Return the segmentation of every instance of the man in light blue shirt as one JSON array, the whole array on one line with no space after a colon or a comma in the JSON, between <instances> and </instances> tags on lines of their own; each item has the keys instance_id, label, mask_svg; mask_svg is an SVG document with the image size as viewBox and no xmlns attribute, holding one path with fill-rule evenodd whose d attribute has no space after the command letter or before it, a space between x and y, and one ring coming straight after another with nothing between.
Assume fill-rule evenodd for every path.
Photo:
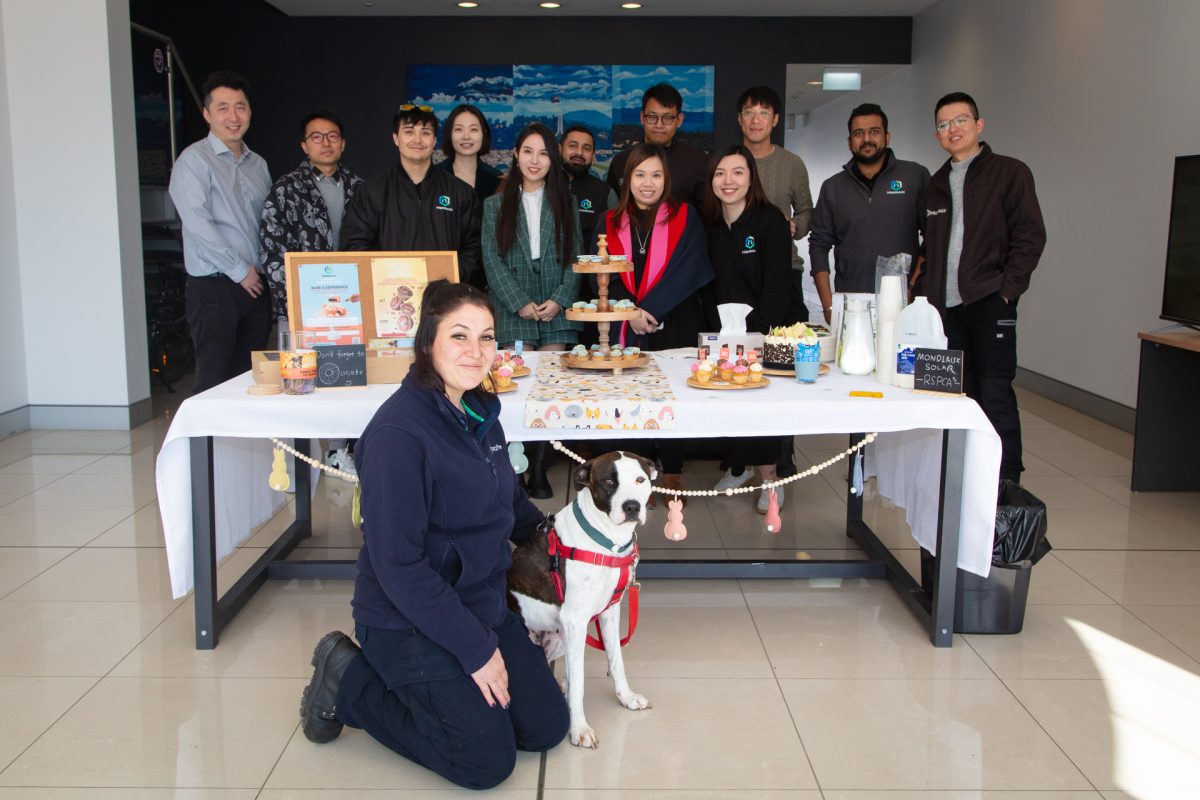
<instances>
[{"instance_id":1,"label":"man in light blue shirt","mask_svg":"<svg viewBox=\"0 0 1200 800\"><path fill-rule=\"evenodd\" d=\"M170 195L182 222L185 264L188 275L186 294L186 314L196 352L196 373L193 390L196 394L250 369L250 351L266 349L271 325L271 301L260 263L259 217L272 182L265 161L242 142L251 120L247 80L234 72L222 71L211 74L203 86L204 117L210 128L208 136L185 149L176 162L171 174Z\"/></svg>"}]
</instances>

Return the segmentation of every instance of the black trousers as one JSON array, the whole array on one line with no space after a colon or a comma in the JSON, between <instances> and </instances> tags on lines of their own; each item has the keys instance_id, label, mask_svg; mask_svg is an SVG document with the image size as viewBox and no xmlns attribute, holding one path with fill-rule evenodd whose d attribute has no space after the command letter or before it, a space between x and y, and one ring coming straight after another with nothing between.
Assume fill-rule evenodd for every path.
<instances>
[{"instance_id":1,"label":"black trousers","mask_svg":"<svg viewBox=\"0 0 1200 800\"><path fill-rule=\"evenodd\" d=\"M419 632L387 630L356 624L356 636L363 651L349 664L340 684L336 706L338 720L349 726L361 729L388 748L461 786L474 789L490 789L508 778L515 766L516 750L544 752L562 741L569 727L569 714L565 699L540 647L533 644L521 619L511 612L495 630L507 671L511 701L508 708L490 707L472 678L464 673L456 658Z\"/></svg>"},{"instance_id":2,"label":"black trousers","mask_svg":"<svg viewBox=\"0 0 1200 800\"><path fill-rule=\"evenodd\" d=\"M946 309L944 316L949 348L964 351L964 391L979 404L1001 438L1003 451L999 478L1018 481L1023 470L1021 428L1013 382L1016 368L1016 340L1017 300L1007 303L996 293L972 303Z\"/></svg>"},{"instance_id":3,"label":"black trousers","mask_svg":"<svg viewBox=\"0 0 1200 800\"><path fill-rule=\"evenodd\" d=\"M250 351L266 349L272 324L270 292L264 280L264 289L256 299L241 286L223 275L202 277L189 276L186 285L186 316L194 343L196 359L196 370L193 392L198 394L250 369Z\"/></svg>"},{"instance_id":4,"label":"black trousers","mask_svg":"<svg viewBox=\"0 0 1200 800\"><path fill-rule=\"evenodd\" d=\"M734 473L741 473L747 466L770 465L777 465L784 441L791 443L794 437L773 437L740 437L725 439L725 446L727 455L726 459Z\"/></svg>"}]
</instances>

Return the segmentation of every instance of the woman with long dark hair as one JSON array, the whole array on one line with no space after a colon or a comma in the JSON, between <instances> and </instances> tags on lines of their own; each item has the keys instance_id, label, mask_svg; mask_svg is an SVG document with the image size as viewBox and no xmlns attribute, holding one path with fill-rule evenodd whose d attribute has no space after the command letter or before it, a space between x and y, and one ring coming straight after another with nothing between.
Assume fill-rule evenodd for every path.
<instances>
[{"instance_id":1,"label":"woman with long dark hair","mask_svg":"<svg viewBox=\"0 0 1200 800\"><path fill-rule=\"evenodd\" d=\"M481 240L485 273L497 313L496 324L498 340L508 349L519 339L529 348L545 351L564 351L577 342L581 324L567 320L564 311L575 301L580 277L571 267L580 251L580 226L577 204L571 193L555 138L548 128L534 122L517 136L509 172L499 193L487 198L484 204ZM534 498L545 499L554 495L545 473L546 445L538 442L529 446L530 466L526 478L528 491Z\"/></svg>"},{"instance_id":2,"label":"woman with long dark hair","mask_svg":"<svg viewBox=\"0 0 1200 800\"><path fill-rule=\"evenodd\" d=\"M412 367L399 389L382 405L359 439L356 452L360 482L363 539L353 600L356 645L343 633L335 631L322 638L313 655L314 674L301 699L302 731L311 742L324 743L338 737L344 725L362 729L386 747L464 787L486 790L507 779L515 766L516 750L545 751L562 741L569 724L566 702L540 648L532 643L521 619L506 607L506 574L512 562L509 542L527 539L544 519L518 483L508 459L496 396L479 388L496 354L493 316L487 295L472 285L432 281L423 296Z\"/></svg>"},{"instance_id":3,"label":"woman with long dark hair","mask_svg":"<svg viewBox=\"0 0 1200 800\"><path fill-rule=\"evenodd\" d=\"M474 188L481 203L498 189L502 177L498 170L483 161L482 157L491 151L491 129L482 111L474 105L460 104L451 110L446 119L442 134L441 147L446 159L438 164L439 168L450 172Z\"/></svg>"},{"instance_id":4,"label":"woman with long dark hair","mask_svg":"<svg viewBox=\"0 0 1200 800\"><path fill-rule=\"evenodd\" d=\"M568 321L563 312L575 301L580 277L571 268L580 250L580 228L577 207L567 181L555 137L546 126L534 122L517 136L509 172L500 192L484 202L482 238L483 261L494 303L497 307L497 340L506 348L519 338L528 346L541 350L565 350L578 341L579 323Z\"/></svg>"},{"instance_id":5,"label":"woman with long dark hair","mask_svg":"<svg viewBox=\"0 0 1200 800\"><path fill-rule=\"evenodd\" d=\"M788 221L779 210L768 201L759 178L753 154L744 145L733 145L713 159L708 174L708 188L705 198L705 215L708 226L709 255L716 274L714 285L716 304L739 303L753 307L746 320L748 331L767 333L770 327L785 324L791 281L791 256L793 248ZM731 467L714 487L719 490L743 486L755 473L748 465L757 465L761 479L765 482L777 479L776 464L781 446L781 436L727 439L727 460ZM765 515L768 507L768 494L764 491L758 500L758 510ZM783 505L783 487L776 489L779 505Z\"/></svg>"},{"instance_id":6,"label":"woman with long dark hair","mask_svg":"<svg viewBox=\"0 0 1200 800\"><path fill-rule=\"evenodd\" d=\"M695 208L670 198L671 183L664 149L644 142L633 147L626 161L620 201L606 216L607 247L610 254L627 255L634 268L610 283L611 299L631 299L642 313L638 318L621 324L620 335L621 344L651 350L697 346L699 333L712 321L713 314L705 308L700 293L714 278L707 251L704 227ZM659 440L656 448L663 467L662 486L682 490L683 449L681 440Z\"/></svg>"}]
</instances>

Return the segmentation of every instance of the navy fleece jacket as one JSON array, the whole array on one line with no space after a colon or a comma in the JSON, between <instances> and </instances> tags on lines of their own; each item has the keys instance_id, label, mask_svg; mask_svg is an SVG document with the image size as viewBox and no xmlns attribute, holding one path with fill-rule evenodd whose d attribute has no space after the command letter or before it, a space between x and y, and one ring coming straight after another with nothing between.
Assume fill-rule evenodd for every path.
<instances>
[{"instance_id":1,"label":"navy fleece jacket","mask_svg":"<svg viewBox=\"0 0 1200 800\"><path fill-rule=\"evenodd\" d=\"M505 583L511 560L509 540L520 541L532 535L544 516L528 499L509 462L503 430L497 420L500 408L498 398L471 391L464 398L466 405L484 419L480 423L452 406L443 393L422 386L410 372L399 390L380 407L355 446L355 459L360 480L364 543L360 552L353 604L354 620L372 627L399 630L417 630L454 655L467 675L483 667L496 649L498 640L493 630L506 616Z\"/></svg>"}]
</instances>

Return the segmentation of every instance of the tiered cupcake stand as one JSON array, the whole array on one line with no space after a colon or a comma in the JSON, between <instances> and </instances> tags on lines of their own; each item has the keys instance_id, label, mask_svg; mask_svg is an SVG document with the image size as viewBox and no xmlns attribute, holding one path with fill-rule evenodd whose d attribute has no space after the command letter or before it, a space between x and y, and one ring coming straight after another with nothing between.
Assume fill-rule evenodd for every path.
<instances>
[{"instance_id":1,"label":"tiered cupcake stand","mask_svg":"<svg viewBox=\"0 0 1200 800\"><path fill-rule=\"evenodd\" d=\"M609 285L612 274L633 271L633 264L627 261L611 261L607 253L606 235L600 234L598 244L598 251L601 261L578 262L573 265L573 271L582 274L596 274L599 295L596 312L566 308L565 313L568 320L586 323L596 323L598 330L598 340L600 351L605 357L600 359L584 356L578 356L568 353L563 355L563 363L576 369L607 370L620 375L624 369L643 367L649 364L649 355L640 352L635 359L610 357L611 349L609 341L610 325L615 322L620 323L638 318L641 314L640 309L612 310L609 300Z\"/></svg>"}]
</instances>

